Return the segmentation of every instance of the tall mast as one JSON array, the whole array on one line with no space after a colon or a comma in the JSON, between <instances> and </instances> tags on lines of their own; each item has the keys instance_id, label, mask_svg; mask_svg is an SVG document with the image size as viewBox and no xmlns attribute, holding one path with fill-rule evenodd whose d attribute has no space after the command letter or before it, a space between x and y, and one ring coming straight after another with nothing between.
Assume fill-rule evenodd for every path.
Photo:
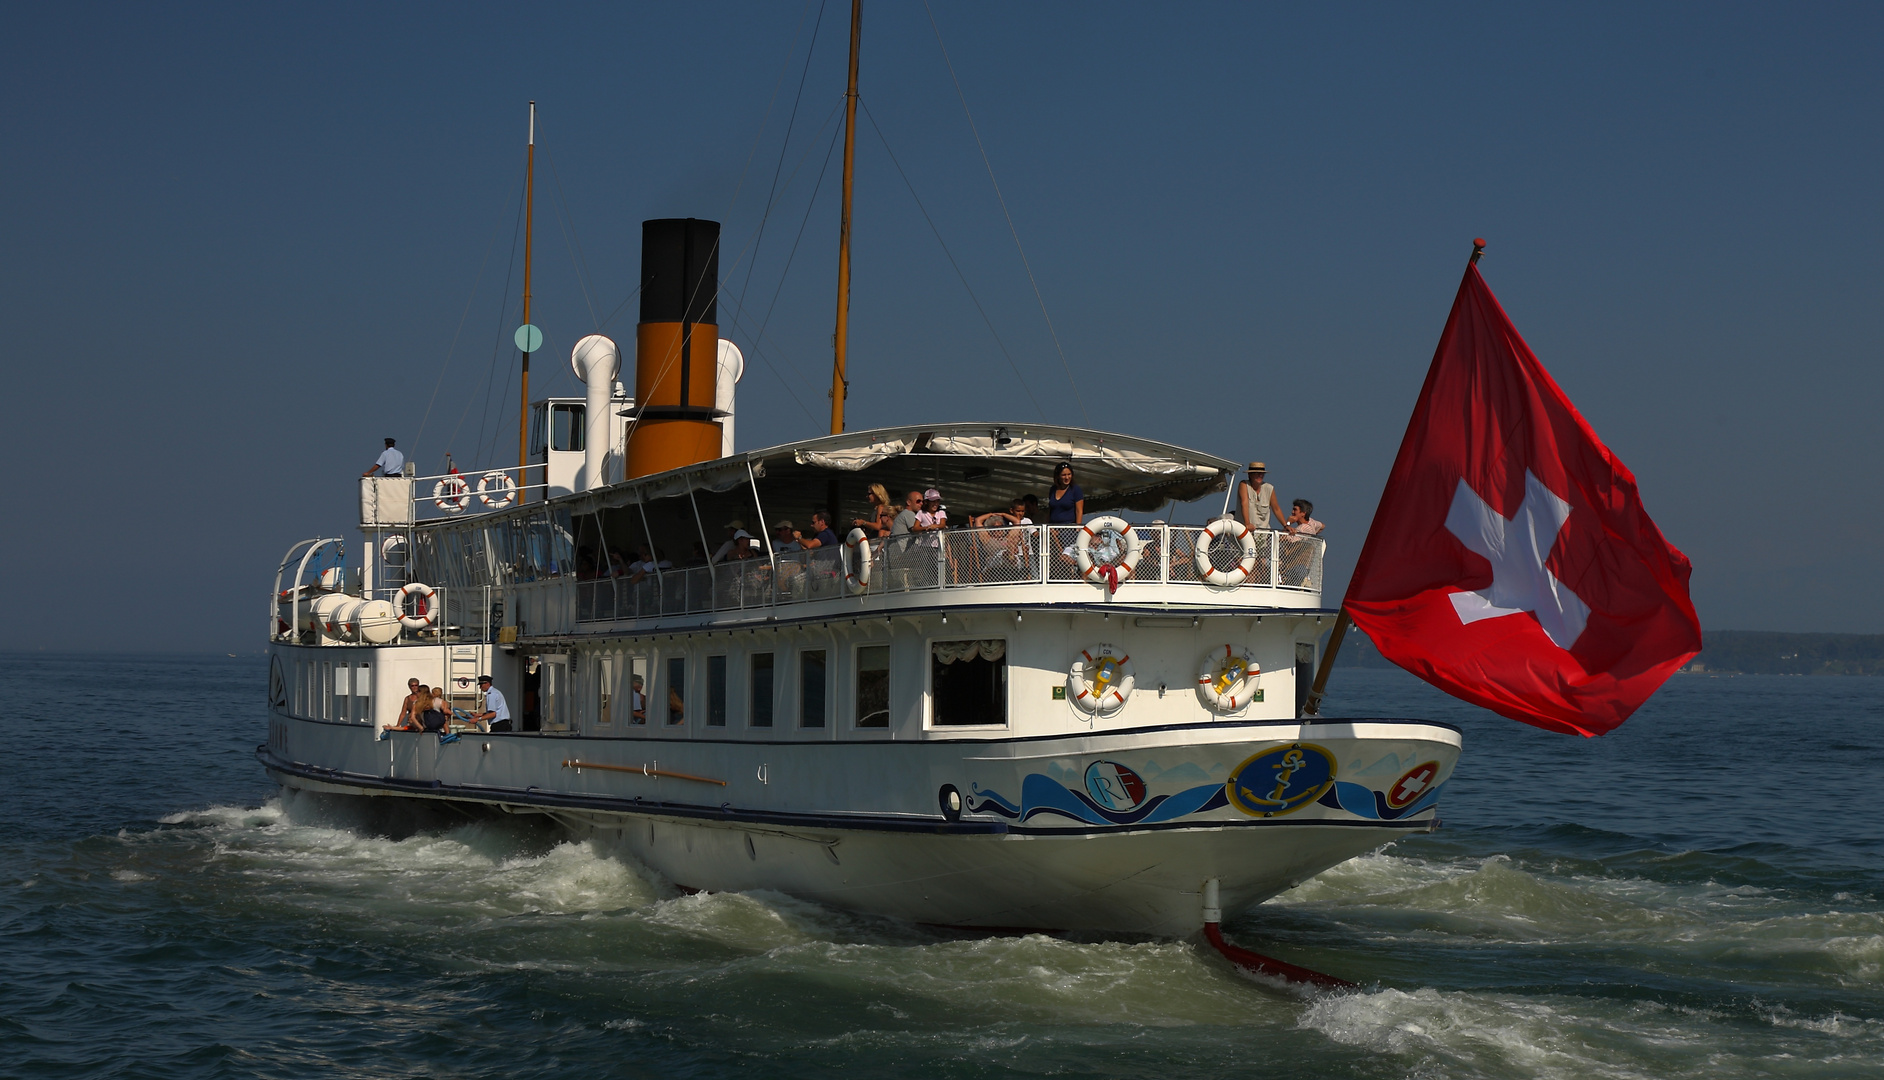
<instances>
[{"instance_id":1,"label":"tall mast","mask_svg":"<svg viewBox=\"0 0 1884 1080\"><path fill-rule=\"evenodd\" d=\"M847 389L846 366L850 293L850 253L855 123L858 98L858 70L861 17L861 0L852 0L852 10L843 168L837 310L834 338L834 363L832 392L831 434L842 434L845 425L844 412Z\"/></svg>"},{"instance_id":2,"label":"tall mast","mask_svg":"<svg viewBox=\"0 0 1884 1080\"><path fill-rule=\"evenodd\" d=\"M535 101L529 102L529 121L526 178L526 221L522 319L526 327L531 326L531 263L533 232L534 125L535 117ZM528 475L527 466L527 434L529 415L529 372L531 352L525 348L522 352L521 373L519 435L519 502L527 498Z\"/></svg>"}]
</instances>

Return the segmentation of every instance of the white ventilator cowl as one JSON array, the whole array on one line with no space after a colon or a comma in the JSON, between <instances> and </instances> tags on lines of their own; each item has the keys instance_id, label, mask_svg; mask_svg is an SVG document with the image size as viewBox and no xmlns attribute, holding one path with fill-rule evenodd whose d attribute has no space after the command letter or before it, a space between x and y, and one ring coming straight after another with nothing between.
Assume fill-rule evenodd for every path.
<instances>
[{"instance_id":1,"label":"white ventilator cowl","mask_svg":"<svg viewBox=\"0 0 1884 1080\"><path fill-rule=\"evenodd\" d=\"M586 395L583 469L575 486L579 490L593 490L607 484L606 468L611 446L611 404L615 383L621 368L621 356L617 344L610 338L598 334L584 337L573 348L571 362L575 374L586 386Z\"/></svg>"},{"instance_id":2,"label":"white ventilator cowl","mask_svg":"<svg viewBox=\"0 0 1884 1080\"><path fill-rule=\"evenodd\" d=\"M735 385L743 377L744 361L742 351L732 342L723 338L718 340L715 397L715 409L724 414L720 419L722 434L721 457L731 456L734 452L734 421Z\"/></svg>"}]
</instances>

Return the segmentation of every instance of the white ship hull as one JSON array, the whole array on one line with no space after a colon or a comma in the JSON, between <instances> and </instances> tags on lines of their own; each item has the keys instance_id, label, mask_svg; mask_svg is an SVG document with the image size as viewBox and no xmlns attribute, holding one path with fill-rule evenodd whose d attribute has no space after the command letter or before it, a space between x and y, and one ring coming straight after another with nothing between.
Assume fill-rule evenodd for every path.
<instances>
[{"instance_id":1,"label":"white ship hull","mask_svg":"<svg viewBox=\"0 0 1884 1080\"><path fill-rule=\"evenodd\" d=\"M1202 928L1202 882L1218 879L1225 912L1248 907L1404 833L1434 828L1437 797L1460 752L1458 732L1437 724L1376 722L1240 723L1030 739L826 744L623 740L468 734L449 744L428 733L395 732L384 741L357 727L309 722L277 715L261 757L270 772L289 787L357 795L440 799L549 816L628 853L683 887L715 891L770 889L856 911L952 926L1187 936ZM1227 786L1240 764L1299 745L1326 750L1335 764L1333 779L1316 795L1267 818L1230 800ZM1097 764L1113 784L1121 773L1142 779L1142 790L1113 795L1119 810L1108 810L1082 783ZM1429 761L1436 767L1398 811L1388 803L1394 785ZM961 792L964 810L952 821L937 799L946 784ZM728 781L725 785L639 772L643 768ZM822 813L815 806L870 807Z\"/></svg>"}]
</instances>

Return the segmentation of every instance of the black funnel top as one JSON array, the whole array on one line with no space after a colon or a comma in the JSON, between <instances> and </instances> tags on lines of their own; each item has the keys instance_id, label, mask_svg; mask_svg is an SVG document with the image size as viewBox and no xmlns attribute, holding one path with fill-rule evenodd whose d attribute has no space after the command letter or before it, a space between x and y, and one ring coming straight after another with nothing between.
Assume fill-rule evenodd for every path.
<instances>
[{"instance_id":1,"label":"black funnel top","mask_svg":"<svg viewBox=\"0 0 1884 1080\"><path fill-rule=\"evenodd\" d=\"M684 219L656 219L644 221L641 273L640 323L687 322L717 324L719 222L689 218Z\"/></svg>"}]
</instances>

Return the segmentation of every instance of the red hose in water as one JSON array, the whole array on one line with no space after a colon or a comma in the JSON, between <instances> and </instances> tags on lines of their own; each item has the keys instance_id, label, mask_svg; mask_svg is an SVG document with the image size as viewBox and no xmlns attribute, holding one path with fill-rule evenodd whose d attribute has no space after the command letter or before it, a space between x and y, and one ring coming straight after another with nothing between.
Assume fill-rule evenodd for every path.
<instances>
[{"instance_id":1,"label":"red hose in water","mask_svg":"<svg viewBox=\"0 0 1884 1080\"><path fill-rule=\"evenodd\" d=\"M1205 939L1233 964L1254 974L1327 989L1357 989L1357 984L1276 959L1251 952L1227 943L1222 936L1217 922L1207 922L1204 926Z\"/></svg>"}]
</instances>

